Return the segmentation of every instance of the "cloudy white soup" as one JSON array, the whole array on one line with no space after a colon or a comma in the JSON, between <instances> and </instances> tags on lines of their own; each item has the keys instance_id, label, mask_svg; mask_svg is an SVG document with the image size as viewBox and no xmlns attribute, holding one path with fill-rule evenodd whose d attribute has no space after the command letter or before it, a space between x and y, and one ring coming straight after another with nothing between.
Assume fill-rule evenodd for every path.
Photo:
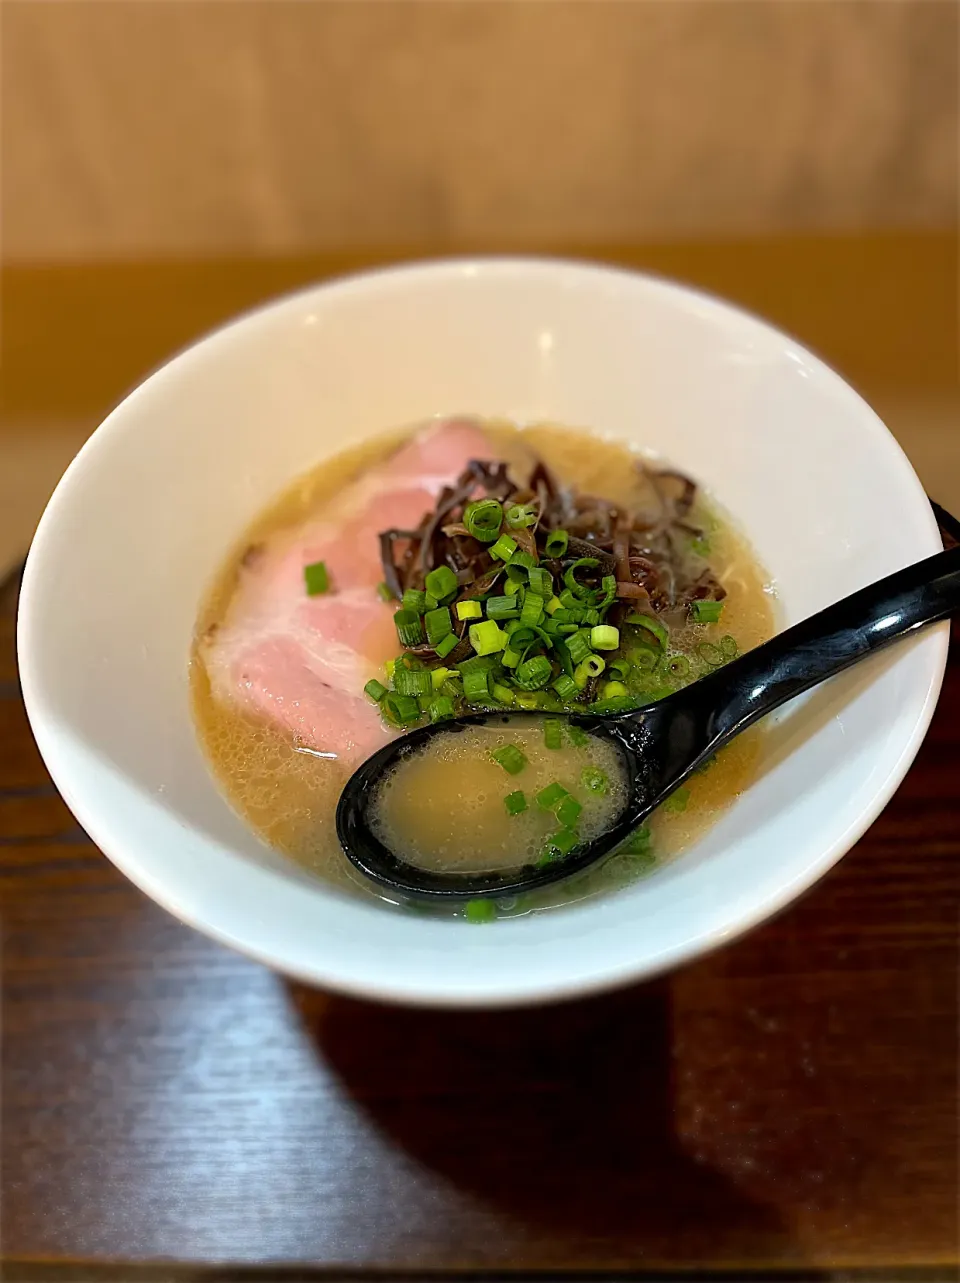
<instances>
[{"instance_id":1,"label":"cloudy white soup","mask_svg":"<svg viewBox=\"0 0 960 1283\"><path fill-rule=\"evenodd\" d=\"M382 782L373 823L388 847L425 870L458 873L553 863L609 826L625 800L616 750L579 730L566 715L630 709L663 698L772 635L773 601L753 553L720 510L684 474L580 430L455 418L385 438L326 462L298 481L247 530L213 585L198 620L191 673L196 725L212 769L234 807L266 842L315 874L358 894L389 898L349 864L336 839L335 812L341 788L359 764L391 739L418 726L486 712L485 725L441 735L427 752L407 759ZM762 732L753 730L727 747L600 865L534 893L434 910L479 921L556 906L631 882L682 851L751 780Z\"/></svg>"}]
</instances>

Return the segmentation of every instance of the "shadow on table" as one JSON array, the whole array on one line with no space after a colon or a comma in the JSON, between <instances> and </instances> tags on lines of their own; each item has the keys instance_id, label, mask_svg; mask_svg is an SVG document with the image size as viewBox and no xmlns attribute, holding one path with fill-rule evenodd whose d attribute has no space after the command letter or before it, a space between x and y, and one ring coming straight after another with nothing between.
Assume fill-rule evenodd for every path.
<instances>
[{"instance_id":1,"label":"shadow on table","mask_svg":"<svg viewBox=\"0 0 960 1283\"><path fill-rule=\"evenodd\" d=\"M648 1257L700 1263L748 1253L751 1259L782 1258L788 1237L774 1210L751 1199L685 1151L674 1130L670 1004L668 984L659 982L597 999L551 1007L504 1012L441 1012L393 1009L325 996L291 985L291 996L321 1055L358 1104L396 1144L458 1186L529 1225L539 1222L555 1255L562 1256L566 1244L575 1259L577 1243L599 1263Z\"/></svg>"}]
</instances>

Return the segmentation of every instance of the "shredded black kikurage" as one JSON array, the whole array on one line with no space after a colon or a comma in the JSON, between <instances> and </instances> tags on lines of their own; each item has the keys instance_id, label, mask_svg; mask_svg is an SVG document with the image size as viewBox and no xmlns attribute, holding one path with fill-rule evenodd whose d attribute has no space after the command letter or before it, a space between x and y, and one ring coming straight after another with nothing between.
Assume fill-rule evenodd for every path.
<instances>
[{"instance_id":1,"label":"shredded black kikurage","mask_svg":"<svg viewBox=\"0 0 960 1283\"><path fill-rule=\"evenodd\" d=\"M603 577L614 575L623 608L664 616L684 611L696 600L722 600L726 593L706 560L693 549L705 533L691 516L697 496L696 482L675 470L657 470L640 461L636 466L648 484L651 503L632 508L561 485L545 463L538 459L525 485L514 482L504 461L472 460L451 487L445 487L416 529L390 529L379 534L384 581L398 600L407 588L422 588L427 572L445 564L456 573L460 590L457 601L489 594L504 566L491 557L489 547L472 537L462 521L467 504L479 498L494 497L506 505L527 504L536 514L533 526L509 531L516 542L558 577L576 560L594 556L599 565L579 578L588 586L598 588ZM563 559L545 559L544 546L550 530L565 529L570 537ZM458 636L463 637L467 628L453 613ZM424 645L424 656L434 653Z\"/></svg>"}]
</instances>

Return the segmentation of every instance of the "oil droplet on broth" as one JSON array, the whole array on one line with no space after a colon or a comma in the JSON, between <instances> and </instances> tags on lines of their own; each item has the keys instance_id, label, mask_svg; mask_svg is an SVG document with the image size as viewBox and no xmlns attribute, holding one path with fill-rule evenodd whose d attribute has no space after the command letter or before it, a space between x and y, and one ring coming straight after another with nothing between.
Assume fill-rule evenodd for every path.
<instances>
[{"instance_id":1,"label":"oil droplet on broth","mask_svg":"<svg viewBox=\"0 0 960 1283\"><path fill-rule=\"evenodd\" d=\"M627 802L619 752L611 743L591 735L582 748L565 741L560 749L547 749L541 719L502 719L493 724L438 734L424 751L410 756L393 768L381 783L371 821L374 832L391 851L421 869L442 874L506 870L539 860L551 836L563 826L552 808L546 809L537 802L538 793L558 782L582 808L574 823L580 842L588 842L612 826ZM494 760L492 754L511 744L527 759L515 775ZM583 770L603 772L606 791L598 794L583 783ZM505 798L521 790L527 806L518 814L509 814Z\"/></svg>"}]
</instances>

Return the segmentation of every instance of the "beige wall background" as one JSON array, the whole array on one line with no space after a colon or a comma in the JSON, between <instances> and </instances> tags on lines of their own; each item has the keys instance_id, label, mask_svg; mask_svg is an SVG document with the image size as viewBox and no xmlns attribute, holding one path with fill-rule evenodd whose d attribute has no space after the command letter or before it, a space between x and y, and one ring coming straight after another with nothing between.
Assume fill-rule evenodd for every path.
<instances>
[{"instance_id":1,"label":"beige wall background","mask_svg":"<svg viewBox=\"0 0 960 1283\"><path fill-rule=\"evenodd\" d=\"M204 0L1 0L2 253L9 262L301 251L332 246L426 244L438 250L469 244L624 243L653 238L827 229L955 226L957 218L958 122L958 5L952 0Z\"/></svg>"}]
</instances>

